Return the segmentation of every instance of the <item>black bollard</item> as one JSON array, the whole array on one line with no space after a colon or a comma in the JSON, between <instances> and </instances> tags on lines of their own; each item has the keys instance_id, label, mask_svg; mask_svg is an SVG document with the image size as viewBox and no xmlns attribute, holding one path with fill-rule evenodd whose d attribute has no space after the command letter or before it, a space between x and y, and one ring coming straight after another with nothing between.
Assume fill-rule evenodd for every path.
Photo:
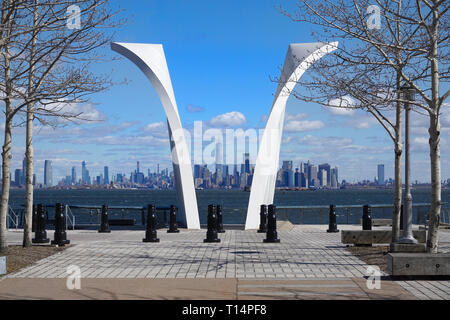
<instances>
[{"instance_id":1,"label":"black bollard","mask_svg":"<svg viewBox=\"0 0 450 320\"><path fill-rule=\"evenodd\" d=\"M213 205L209 205L208 208L207 235L206 239L204 239L204 243L216 242L216 243L221 241L218 237L217 228L217 224L216 207Z\"/></svg>"},{"instance_id":2,"label":"black bollard","mask_svg":"<svg viewBox=\"0 0 450 320\"><path fill-rule=\"evenodd\" d=\"M372 230L372 223L371 210L371 206L367 205L364 205L363 208L362 225L362 229L365 230Z\"/></svg>"},{"instance_id":3,"label":"black bollard","mask_svg":"<svg viewBox=\"0 0 450 320\"><path fill-rule=\"evenodd\" d=\"M326 231L329 233L335 233L340 231L337 229L336 214L336 206L334 205L330 205L329 218L329 229Z\"/></svg>"},{"instance_id":4,"label":"black bollard","mask_svg":"<svg viewBox=\"0 0 450 320\"><path fill-rule=\"evenodd\" d=\"M169 230L167 230L167 233L177 233L181 232L177 229L176 212L176 207L173 205L170 206L169 223Z\"/></svg>"},{"instance_id":5,"label":"black bollard","mask_svg":"<svg viewBox=\"0 0 450 320\"><path fill-rule=\"evenodd\" d=\"M267 230L266 239L263 240L263 242L268 243L279 243L280 241L277 236L276 225L276 206L272 205L268 205L268 215Z\"/></svg>"},{"instance_id":6,"label":"black bollard","mask_svg":"<svg viewBox=\"0 0 450 320\"><path fill-rule=\"evenodd\" d=\"M261 233L266 233L267 231L267 215L268 217L267 209L267 205L261 205L260 208L260 223L259 230L256 232Z\"/></svg>"},{"instance_id":7,"label":"black bollard","mask_svg":"<svg viewBox=\"0 0 450 320\"><path fill-rule=\"evenodd\" d=\"M51 239L47 238L47 233L45 229L46 223L45 207L41 204L37 204L37 217L36 226L35 237L36 238L32 239L32 243L49 243Z\"/></svg>"},{"instance_id":8,"label":"black bollard","mask_svg":"<svg viewBox=\"0 0 450 320\"><path fill-rule=\"evenodd\" d=\"M143 238L143 242L157 242L161 241L157 238L156 221L155 206L153 205L148 205L147 208L147 217L146 234L144 240Z\"/></svg>"},{"instance_id":9,"label":"black bollard","mask_svg":"<svg viewBox=\"0 0 450 320\"><path fill-rule=\"evenodd\" d=\"M110 233L111 231L109 225L108 208L106 205L102 205L101 218L101 222L100 229L97 231L100 233Z\"/></svg>"},{"instance_id":10,"label":"black bollard","mask_svg":"<svg viewBox=\"0 0 450 320\"><path fill-rule=\"evenodd\" d=\"M217 205L216 207L217 223L217 232L220 233L225 233L225 231L223 227L223 218L222 207L221 205Z\"/></svg>"},{"instance_id":11,"label":"black bollard","mask_svg":"<svg viewBox=\"0 0 450 320\"><path fill-rule=\"evenodd\" d=\"M66 228L65 221L66 223L64 212L64 204L58 203L57 203L55 207L55 218L54 227L55 225L54 240L50 242L52 245L65 246L65 245L71 243L69 242L71 241L67 240Z\"/></svg>"},{"instance_id":12,"label":"black bollard","mask_svg":"<svg viewBox=\"0 0 450 320\"><path fill-rule=\"evenodd\" d=\"M37 218L38 220L37 216L38 214L37 210L37 206L33 204L32 211L33 209L32 214L32 232L36 232L36 228Z\"/></svg>"},{"instance_id":13,"label":"black bollard","mask_svg":"<svg viewBox=\"0 0 450 320\"><path fill-rule=\"evenodd\" d=\"M405 206L401 205L400 218L400 227L399 225L400 230L403 230L403 221L404 207Z\"/></svg>"}]
</instances>

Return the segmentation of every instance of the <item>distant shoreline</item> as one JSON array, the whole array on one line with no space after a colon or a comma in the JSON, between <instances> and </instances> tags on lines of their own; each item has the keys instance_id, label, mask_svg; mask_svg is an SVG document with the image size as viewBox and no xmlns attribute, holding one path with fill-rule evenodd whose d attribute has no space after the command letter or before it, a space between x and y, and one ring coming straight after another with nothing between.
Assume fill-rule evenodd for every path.
<instances>
[{"instance_id":1,"label":"distant shoreline","mask_svg":"<svg viewBox=\"0 0 450 320\"><path fill-rule=\"evenodd\" d=\"M88 191L109 190L133 190L172 191L176 189L171 188L163 189L159 189L143 187L132 187L114 188L102 186L74 186L70 187L64 186L65 187L55 186L56 187L44 188L37 188L33 190L38 191L48 191L71 190L84 190ZM334 189L328 188L317 188L313 189L305 188L293 188L279 187L275 189L276 191L293 192L303 191L304 192L327 191L355 190L395 190L392 186L347 186L344 188L338 188ZM208 189L196 189L196 191L206 191L210 190L219 191L238 191L247 192L251 191L247 189L229 188L210 188ZM412 188L416 190L427 190L431 189L431 184L421 184L419 185L413 185ZM22 190L25 191L24 187L16 188L18 187L12 187L11 190L18 191ZM444 190L450 190L450 186L446 186L441 188Z\"/></svg>"}]
</instances>

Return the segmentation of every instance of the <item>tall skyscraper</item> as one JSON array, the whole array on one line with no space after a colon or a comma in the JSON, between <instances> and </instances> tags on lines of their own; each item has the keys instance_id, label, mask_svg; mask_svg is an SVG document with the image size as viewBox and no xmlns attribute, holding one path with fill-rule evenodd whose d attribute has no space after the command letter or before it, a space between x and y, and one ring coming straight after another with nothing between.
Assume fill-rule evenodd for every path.
<instances>
[{"instance_id":1,"label":"tall skyscraper","mask_svg":"<svg viewBox=\"0 0 450 320\"><path fill-rule=\"evenodd\" d=\"M216 171L215 175L216 179L216 183L217 185L221 185L222 184L223 176L223 148L222 143L217 143L216 146L216 154L215 152L216 158L216 162L215 167L216 165Z\"/></svg>"},{"instance_id":2,"label":"tall skyscraper","mask_svg":"<svg viewBox=\"0 0 450 320\"><path fill-rule=\"evenodd\" d=\"M326 187L328 183L327 178L327 171L325 169L321 169L319 172L319 176L320 184L321 187Z\"/></svg>"},{"instance_id":3,"label":"tall skyscraper","mask_svg":"<svg viewBox=\"0 0 450 320\"><path fill-rule=\"evenodd\" d=\"M338 186L338 168L336 167L331 169L331 188L336 189Z\"/></svg>"},{"instance_id":4,"label":"tall skyscraper","mask_svg":"<svg viewBox=\"0 0 450 320\"><path fill-rule=\"evenodd\" d=\"M244 166L245 173L250 173L250 164L249 153L244 153L244 162L245 168ZM242 172L241 173L242 175Z\"/></svg>"},{"instance_id":5,"label":"tall skyscraper","mask_svg":"<svg viewBox=\"0 0 450 320\"><path fill-rule=\"evenodd\" d=\"M109 170L108 166L104 166L104 184L109 184Z\"/></svg>"},{"instance_id":6,"label":"tall skyscraper","mask_svg":"<svg viewBox=\"0 0 450 320\"><path fill-rule=\"evenodd\" d=\"M318 170L317 166L311 164L311 165L308 166L308 185L312 187L317 187L318 185Z\"/></svg>"},{"instance_id":7,"label":"tall skyscraper","mask_svg":"<svg viewBox=\"0 0 450 320\"><path fill-rule=\"evenodd\" d=\"M201 178L201 168L200 164L195 164L194 167L194 179L199 178Z\"/></svg>"},{"instance_id":8,"label":"tall skyscraper","mask_svg":"<svg viewBox=\"0 0 450 320\"><path fill-rule=\"evenodd\" d=\"M51 160L45 160L44 169L44 185L47 187L51 187L53 184L52 168L52 164Z\"/></svg>"},{"instance_id":9,"label":"tall skyscraper","mask_svg":"<svg viewBox=\"0 0 450 320\"><path fill-rule=\"evenodd\" d=\"M76 184L77 183L76 168L75 166L72 167L71 176L71 182L72 184Z\"/></svg>"},{"instance_id":10,"label":"tall skyscraper","mask_svg":"<svg viewBox=\"0 0 450 320\"><path fill-rule=\"evenodd\" d=\"M319 165L318 170L320 174L321 169L326 171L326 183L322 186L330 186L331 182L331 168L329 164L327 163Z\"/></svg>"},{"instance_id":11,"label":"tall skyscraper","mask_svg":"<svg viewBox=\"0 0 450 320\"><path fill-rule=\"evenodd\" d=\"M385 183L385 177L384 168L384 164L380 164L377 166L378 176L378 185L384 185Z\"/></svg>"},{"instance_id":12,"label":"tall skyscraper","mask_svg":"<svg viewBox=\"0 0 450 320\"><path fill-rule=\"evenodd\" d=\"M15 185L19 187L19 186L23 185L21 184L22 176L22 170L20 169L16 169L15 172L14 179L15 177L14 181Z\"/></svg>"},{"instance_id":13,"label":"tall skyscraper","mask_svg":"<svg viewBox=\"0 0 450 320\"><path fill-rule=\"evenodd\" d=\"M91 184L91 180L89 175L89 171L86 166L86 162L84 161L82 161L82 184Z\"/></svg>"},{"instance_id":14,"label":"tall skyscraper","mask_svg":"<svg viewBox=\"0 0 450 320\"><path fill-rule=\"evenodd\" d=\"M25 185L26 183L26 158L24 157L22 164L21 181L21 185Z\"/></svg>"}]
</instances>

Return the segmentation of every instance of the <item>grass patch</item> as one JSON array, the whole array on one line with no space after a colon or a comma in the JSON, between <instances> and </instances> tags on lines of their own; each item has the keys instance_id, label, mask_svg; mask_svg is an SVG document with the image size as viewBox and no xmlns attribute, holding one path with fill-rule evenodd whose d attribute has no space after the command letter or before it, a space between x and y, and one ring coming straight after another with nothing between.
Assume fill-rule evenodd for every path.
<instances>
[{"instance_id":1,"label":"grass patch","mask_svg":"<svg viewBox=\"0 0 450 320\"><path fill-rule=\"evenodd\" d=\"M6 256L6 260L7 274L9 274L31 265L36 262L47 257L57 253L60 253L65 250L68 246L63 247L59 247L47 245L34 245L28 248L24 248L19 245L10 245L6 250L0 251L0 256Z\"/></svg>"}]
</instances>

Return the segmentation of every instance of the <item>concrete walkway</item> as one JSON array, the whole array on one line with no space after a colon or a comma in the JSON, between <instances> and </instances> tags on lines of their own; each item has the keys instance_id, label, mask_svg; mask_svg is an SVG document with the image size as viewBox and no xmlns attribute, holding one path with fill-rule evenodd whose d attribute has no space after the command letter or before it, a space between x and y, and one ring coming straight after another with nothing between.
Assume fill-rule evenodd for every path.
<instances>
[{"instance_id":1,"label":"concrete walkway","mask_svg":"<svg viewBox=\"0 0 450 320\"><path fill-rule=\"evenodd\" d=\"M290 231L279 231L280 244L268 244L261 242L265 235L251 231L229 230L224 234L220 234L221 243L203 243L206 231L191 231L183 230L178 234L168 234L163 230L158 231L159 243L142 243L143 231L114 231L110 234L100 234L95 231L68 231L68 237L73 243L67 250L39 261L35 264L5 277L0 280L0 298L59 299L204 299L414 299L450 299L450 281L398 281L382 280L380 289L367 289L366 278L368 265L351 254L340 242L340 234L325 233L326 226L296 226ZM70 290L66 289L67 268L72 265L81 270L81 290ZM450 249L450 232L441 232L441 248ZM12 243L21 243L21 232L10 231L8 237ZM341 229L350 229L354 226L340 226Z\"/></svg>"}]
</instances>

